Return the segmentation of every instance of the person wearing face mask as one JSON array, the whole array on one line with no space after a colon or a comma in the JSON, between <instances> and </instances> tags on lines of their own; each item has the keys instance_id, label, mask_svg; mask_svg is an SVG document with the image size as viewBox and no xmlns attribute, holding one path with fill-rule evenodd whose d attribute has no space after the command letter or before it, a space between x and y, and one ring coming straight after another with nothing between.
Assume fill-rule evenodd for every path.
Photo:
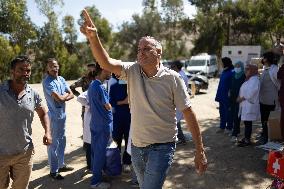
<instances>
[{"instance_id":1,"label":"person wearing face mask","mask_svg":"<svg viewBox=\"0 0 284 189\"><path fill-rule=\"evenodd\" d=\"M229 89L231 84L231 80L234 73L233 71L234 67L233 67L231 59L227 57L223 57L225 58L222 58L223 70L222 74L221 74L219 83L215 99L215 101L219 102L220 123L220 126L218 130L217 129L217 133L224 133L226 130L226 133L231 133L232 129L232 125L229 125L228 122L229 114L228 116L229 108Z\"/></svg>"},{"instance_id":2,"label":"person wearing face mask","mask_svg":"<svg viewBox=\"0 0 284 189\"><path fill-rule=\"evenodd\" d=\"M244 63L240 61L239 61L235 63L234 68L234 73L232 78L231 83L229 90L229 104L230 108L229 117L229 122L228 124L233 128L232 132L232 136L231 141L233 142L237 142L237 137L240 132L240 117L238 116L239 108L239 103L237 102L237 98L239 94L239 92L241 85L245 82Z\"/></svg>"},{"instance_id":3,"label":"person wearing face mask","mask_svg":"<svg viewBox=\"0 0 284 189\"><path fill-rule=\"evenodd\" d=\"M65 102L70 100L74 98L73 94L64 78L58 75L59 70L59 66L57 60L53 58L49 58L46 62L47 66L47 74L42 82L44 94L47 104L49 110L48 113L50 119L53 142L47 149L48 153L48 160L50 167L50 177L57 180L61 180L65 178L59 174L61 172L71 171L75 169L64 164L64 153L66 144L65 127L66 118L65 107Z\"/></svg>"},{"instance_id":4,"label":"person wearing face mask","mask_svg":"<svg viewBox=\"0 0 284 189\"><path fill-rule=\"evenodd\" d=\"M280 87L280 84L277 78L278 67L277 64L277 60L275 57L274 53L269 51L270 52L265 52L263 55L262 64L264 65L264 69L260 77L260 109L261 115L262 131L260 139L257 144L263 144L267 143L268 139L268 122L269 116L271 111L275 110L275 107L278 106L278 91Z\"/></svg>"},{"instance_id":5,"label":"person wearing face mask","mask_svg":"<svg viewBox=\"0 0 284 189\"><path fill-rule=\"evenodd\" d=\"M241 86L237 100L240 104L239 109L240 107L239 114L241 118L241 119L244 123L245 127L245 136L242 140L238 141L238 145L239 147L243 147L247 146L251 144L252 124L252 122L258 120L260 116L259 103L259 96L260 84L258 76L258 68L256 64L247 64L245 70L246 80Z\"/></svg>"}]
</instances>

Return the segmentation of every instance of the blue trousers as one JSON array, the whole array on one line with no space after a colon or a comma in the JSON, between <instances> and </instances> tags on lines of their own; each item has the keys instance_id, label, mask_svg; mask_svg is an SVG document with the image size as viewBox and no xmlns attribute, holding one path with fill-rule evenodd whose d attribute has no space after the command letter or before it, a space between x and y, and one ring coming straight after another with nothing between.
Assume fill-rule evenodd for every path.
<instances>
[{"instance_id":1,"label":"blue trousers","mask_svg":"<svg viewBox=\"0 0 284 189\"><path fill-rule=\"evenodd\" d=\"M221 129L225 129L225 128L230 130L233 128L228 128L227 126L228 120L229 108L229 104L227 103L219 102L219 106L220 122L220 127Z\"/></svg>"},{"instance_id":2,"label":"blue trousers","mask_svg":"<svg viewBox=\"0 0 284 189\"><path fill-rule=\"evenodd\" d=\"M91 185L95 185L101 182L102 182L102 171L104 167L106 160L106 149L109 141L110 135L110 126L108 125L106 126L102 126L106 128L107 129L97 130L91 130L91 148L92 156L91 154L92 161L91 159L92 165L91 163L92 169L92 171L93 175L91 179Z\"/></svg>"},{"instance_id":3,"label":"blue trousers","mask_svg":"<svg viewBox=\"0 0 284 189\"><path fill-rule=\"evenodd\" d=\"M55 173L58 172L58 169L64 166L64 155L66 144L65 127L66 117L65 117L61 119L54 118L50 116L50 120L52 139L52 144L48 146L47 145L48 156L48 160L50 167L50 171L51 173Z\"/></svg>"},{"instance_id":4,"label":"blue trousers","mask_svg":"<svg viewBox=\"0 0 284 189\"><path fill-rule=\"evenodd\" d=\"M140 189L162 189L164 182L170 167L173 161L176 144L173 142L170 143L153 144L146 147L137 147L132 144L131 150L132 164L137 177L139 183Z\"/></svg>"}]
</instances>

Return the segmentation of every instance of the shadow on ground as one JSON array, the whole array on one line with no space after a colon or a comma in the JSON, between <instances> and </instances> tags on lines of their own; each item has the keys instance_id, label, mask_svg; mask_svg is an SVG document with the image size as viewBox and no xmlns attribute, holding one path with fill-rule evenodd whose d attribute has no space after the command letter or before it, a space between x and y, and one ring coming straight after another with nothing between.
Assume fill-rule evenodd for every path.
<instances>
[{"instance_id":1,"label":"shadow on ground","mask_svg":"<svg viewBox=\"0 0 284 189\"><path fill-rule=\"evenodd\" d=\"M199 121L203 129L203 137L209 164L206 174L202 176L198 176L195 172L193 160L194 160L194 146L192 142L188 142L186 145L177 147L174 163L173 163L168 175L167 179L163 188L170 189L239 189L254 188L266 188L271 178L265 173L266 162L261 159L265 152L259 149L258 149L253 145L248 147L242 148L235 146L230 140L230 136L223 134L216 134L216 130L220 120L214 119L208 119L210 120ZM53 181L47 174L30 182L29 188L48 189L58 189L56 188L66 189L89 188L91 176L85 174L85 168L81 168L65 176L65 179L61 181ZM112 183L112 189L131 189L130 182L130 175L125 173L124 172L121 176L112 178L108 177L103 178ZM84 162L84 151L80 148L66 155L66 162L73 166L80 159ZM47 161L43 161L34 165L34 170L42 169L47 165ZM257 130L259 126L256 126L254 130Z\"/></svg>"},{"instance_id":2,"label":"shadow on ground","mask_svg":"<svg viewBox=\"0 0 284 189\"><path fill-rule=\"evenodd\" d=\"M191 142L184 146L178 146L175 156L175 160L170 171L167 181L167 188L182 189L229 189L227 188L238 189L253 188L265 188L269 185L263 186L263 184L271 179L269 175L266 174L266 161L262 160L262 158L265 152L257 148L253 145L245 148L238 147L230 141L230 136L223 134L216 134L217 127L219 123L219 120L211 119L212 120L200 121L200 123L205 130L203 132L203 138L206 149L209 164L208 169L205 175L199 176L195 173L195 169L193 164L194 156L194 144ZM255 126L254 130L257 131L259 126ZM240 131L243 132L243 127Z\"/></svg>"}]
</instances>

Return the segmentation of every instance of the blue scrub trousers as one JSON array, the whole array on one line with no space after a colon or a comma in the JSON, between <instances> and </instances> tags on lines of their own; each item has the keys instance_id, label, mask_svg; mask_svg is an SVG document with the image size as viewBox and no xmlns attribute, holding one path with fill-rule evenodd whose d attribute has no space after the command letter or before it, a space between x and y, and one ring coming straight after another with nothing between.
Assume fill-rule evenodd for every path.
<instances>
[{"instance_id":1,"label":"blue scrub trousers","mask_svg":"<svg viewBox=\"0 0 284 189\"><path fill-rule=\"evenodd\" d=\"M229 105L228 103L220 102L219 101L219 106L220 122L220 129L226 129L230 130L233 128L228 128L227 124L228 124L229 109Z\"/></svg>"},{"instance_id":2,"label":"blue scrub trousers","mask_svg":"<svg viewBox=\"0 0 284 189\"><path fill-rule=\"evenodd\" d=\"M49 114L50 118L51 131L52 137L52 144L48 146L47 145L48 156L48 160L50 167L50 171L51 173L55 173L58 172L58 169L64 166L64 155L66 144L65 128L66 116L63 116L62 119L55 118L53 117Z\"/></svg>"},{"instance_id":3,"label":"blue scrub trousers","mask_svg":"<svg viewBox=\"0 0 284 189\"><path fill-rule=\"evenodd\" d=\"M93 175L91 179L91 185L95 185L101 182L102 182L102 171L104 167L106 160L106 150L109 140L110 136L110 132L111 124L107 125L101 126L96 126L94 127L101 128L100 130L92 130L91 128L91 142L92 162L92 169Z\"/></svg>"}]
</instances>

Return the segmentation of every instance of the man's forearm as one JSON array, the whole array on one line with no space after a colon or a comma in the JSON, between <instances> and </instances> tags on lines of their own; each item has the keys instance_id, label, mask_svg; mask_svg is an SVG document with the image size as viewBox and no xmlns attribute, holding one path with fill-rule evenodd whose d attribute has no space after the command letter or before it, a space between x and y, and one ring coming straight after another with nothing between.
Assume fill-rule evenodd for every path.
<instances>
[{"instance_id":1,"label":"man's forearm","mask_svg":"<svg viewBox=\"0 0 284 189\"><path fill-rule=\"evenodd\" d=\"M49 114L45 113L40 120L41 120L41 123L44 129L46 134L51 134L50 131L50 124L49 120L48 115Z\"/></svg>"},{"instance_id":2,"label":"man's forearm","mask_svg":"<svg viewBox=\"0 0 284 189\"><path fill-rule=\"evenodd\" d=\"M195 144L196 150L199 151L204 151L204 147L203 145L202 138L198 122L195 114L191 108L187 108L187 109L183 111L184 117L186 121L187 125L187 127L190 131L192 135L193 140Z\"/></svg>"},{"instance_id":3,"label":"man's forearm","mask_svg":"<svg viewBox=\"0 0 284 189\"><path fill-rule=\"evenodd\" d=\"M90 47L93 55L98 63L99 63L102 68L110 71L112 71L108 69L112 69L109 66L109 56L108 54L101 43L99 38L97 32L94 31L94 35L93 35L90 37L88 39L90 43Z\"/></svg>"},{"instance_id":4,"label":"man's forearm","mask_svg":"<svg viewBox=\"0 0 284 189\"><path fill-rule=\"evenodd\" d=\"M44 129L46 134L50 134L50 123L47 111L46 110L42 105L41 107L40 107L36 110L38 115L41 122L41 124Z\"/></svg>"}]
</instances>

